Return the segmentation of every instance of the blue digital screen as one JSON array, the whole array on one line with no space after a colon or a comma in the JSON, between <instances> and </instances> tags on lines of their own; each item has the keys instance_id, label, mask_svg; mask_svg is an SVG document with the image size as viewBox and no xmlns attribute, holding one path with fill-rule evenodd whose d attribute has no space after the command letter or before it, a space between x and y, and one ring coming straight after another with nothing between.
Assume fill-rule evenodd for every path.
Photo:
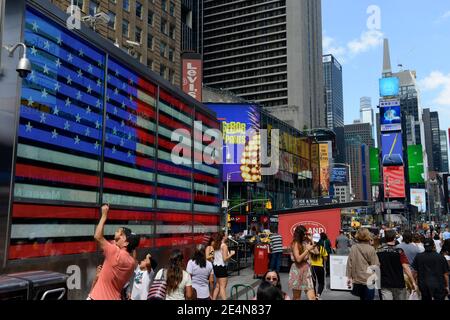
<instances>
[{"instance_id":1,"label":"blue digital screen","mask_svg":"<svg viewBox=\"0 0 450 320\"><path fill-rule=\"evenodd\" d=\"M401 111L400 106L391 106L387 107L380 107L380 119L381 131L400 131L401 129Z\"/></svg>"},{"instance_id":2,"label":"blue digital screen","mask_svg":"<svg viewBox=\"0 0 450 320\"><path fill-rule=\"evenodd\" d=\"M399 91L400 85L399 78L393 77L389 77L391 78L383 78L379 80L380 94L380 96L384 97L389 96L395 96L399 95Z\"/></svg>"},{"instance_id":3,"label":"blue digital screen","mask_svg":"<svg viewBox=\"0 0 450 320\"><path fill-rule=\"evenodd\" d=\"M347 168L333 168L331 173L330 182L335 183L343 183L343 184L347 183Z\"/></svg>"},{"instance_id":4,"label":"blue digital screen","mask_svg":"<svg viewBox=\"0 0 450 320\"><path fill-rule=\"evenodd\" d=\"M401 133L391 133L389 134L382 134L381 138L382 148L382 162L383 166L387 166L394 165L396 166L403 165L403 146L402 137Z\"/></svg>"}]
</instances>

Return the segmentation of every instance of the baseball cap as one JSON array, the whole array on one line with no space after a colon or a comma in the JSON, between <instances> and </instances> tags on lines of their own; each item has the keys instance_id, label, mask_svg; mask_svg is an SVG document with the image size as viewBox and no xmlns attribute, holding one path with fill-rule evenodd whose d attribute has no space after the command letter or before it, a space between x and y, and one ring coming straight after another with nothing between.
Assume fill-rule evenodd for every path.
<instances>
[{"instance_id":1,"label":"baseball cap","mask_svg":"<svg viewBox=\"0 0 450 320\"><path fill-rule=\"evenodd\" d=\"M320 234L316 233L315 233L312 238L313 240L313 242L319 242L320 240Z\"/></svg>"},{"instance_id":2,"label":"baseball cap","mask_svg":"<svg viewBox=\"0 0 450 320\"><path fill-rule=\"evenodd\" d=\"M428 251L433 249L435 245L433 240L431 239L425 239L423 243L425 250L429 250Z\"/></svg>"}]
</instances>

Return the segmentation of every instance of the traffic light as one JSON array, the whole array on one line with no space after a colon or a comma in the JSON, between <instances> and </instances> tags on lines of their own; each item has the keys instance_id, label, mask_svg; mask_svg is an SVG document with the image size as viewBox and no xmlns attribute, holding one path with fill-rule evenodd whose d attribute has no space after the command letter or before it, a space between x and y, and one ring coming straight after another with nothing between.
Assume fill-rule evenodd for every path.
<instances>
[{"instance_id":1,"label":"traffic light","mask_svg":"<svg viewBox=\"0 0 450 320\"><path fill-rule=\"evenodd\" d=\"M267 201L265 207L267 210L271 210L272 208L272 206L271 201Z\"/></svg>"},{"instance_id":2,"label":"traffic light","mask_svg":"<svg viewBox=\"0 0 450 320\"><path fill-rule=\"evenodd\" d=\"M249 205L247 204L245 208L246 212L249 212Z\"/></svg>"}]
</instances>

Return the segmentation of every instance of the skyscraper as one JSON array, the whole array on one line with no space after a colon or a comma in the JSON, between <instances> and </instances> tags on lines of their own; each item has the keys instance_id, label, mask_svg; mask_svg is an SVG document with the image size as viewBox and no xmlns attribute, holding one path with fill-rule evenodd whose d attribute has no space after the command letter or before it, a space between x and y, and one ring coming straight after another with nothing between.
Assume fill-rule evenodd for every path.
<instances>
[{"instance_id":1,"label":"skyscraper","mask_svg":"<svg viewBox=\"0 0 450 320\"><path fill-rule=\"evenodd\" d=\"M448 158L448 150L447 133L445 130L441 130L440 133L440 142L441 148L440 146L441 154L441 172L448 172L448 165L449 167Z\"/></svg>"},{"instance_id":2,"label":"skyscraper","mask_svg":"<svg viewBox=\"0 0 450 320\"><path fill-rule=\"evenodd\" d=\"M284 0L276 1L266 0L244 1L221 1L217 0L204 2L203 42L204 46L204 84L214 88L228 90L250 101L255 101L262 105L273 115L298 129L320 127L325 127L325 110L323 84L321 0Z\"/></svg>"},{"instance_id":3,"label":"skyscraper","mask_svg":"<svg viewBox=\"0 0 450 320\"><path fill-rule=\"evenodd\" d=\"M370 161L369 147L374 147L374 141L372 135L372 126L368 123L355 123L357 124L344 125L345 139L346 161L350 164L352 173L351 177L352 181L352 188L356 200L371 200L370 178L370 174L369 159Z\"/></svg>"},{"instance_id":4,"label":"skyscraper","mask_svg":"<svg viewBox=\"0 0 450 320\"><path fill-rule=\"evenodd\" d=\"M431 112L428 108L423 110L423 117L425 140L425 147L428 160L428 164L429 172L442 172L441 144L440 138L441 136L439 124L439 117L438 112Z\"/></svg>"},{"instance_id":5,"label":"skyscraper","mask_svg":"<svg viewBox=\"0 0 450 320\"><path fill-rule=\"evenodd\" d=\"M343 131L344 123L343 89L342 74L342 67L333 55L323 55L324 85L326 109L326 127L334 131L336 135L337 153L335 158L337 162L345 162L345 153L344 130Z\"/></svg>"},{"instance_id":6,"label":"skyscraper","mask_svg":"<svg viewBox=\"0 0 450 320\"><path fill-rule=\"evenodd\" d=\"M361 97L360 100L360 123L368 123L371 125L372 129L372 137L374 137L374 123L375 125L374 116L374 112L372 108L372 104L371 99L370 97Z\"/></svg>"}]
</instances>

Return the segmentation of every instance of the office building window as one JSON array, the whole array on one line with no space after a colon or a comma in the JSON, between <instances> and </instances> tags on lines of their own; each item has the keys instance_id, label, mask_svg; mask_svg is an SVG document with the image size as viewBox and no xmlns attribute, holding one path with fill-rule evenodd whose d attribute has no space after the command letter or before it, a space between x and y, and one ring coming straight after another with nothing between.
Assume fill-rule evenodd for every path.
<instances>
[{"instance_id":1,"label":"office building window","mask_svg":"<svg viewBox=\"0 0 450 320\"><path fill-rule=\"evenodd\" d=\"M136 27L135 34L135 40L136 42L141 43L142 34L142 30L138 27Z\"/></svg>"},{"instance_id":2,"label":"office building window","mask_svg":"<svg viewBox=\"0 0 450 320\"><path fill-rule=\"evenodd\" d=\"M161 7L163 11L167 12L167 1L165 0L161 0Z\"/></svg>"},{"instance_id":3,"label":"office building window","mask_svg":"<svg viewBox=\"0 0 450 320\"><path fill-rule=\"evenodd\" d=\"M177 28L173 25L170 25L169 30L169 36L171 39L175 39L175 28Z\"/></svg>"},{"instance_id":4,"label":"office building window","mask_svg":"<svg viewBox=\"0 0 450 320\"><path fill-rule=\"evenodd\" d=\"M148 25L153 26L154 16L154 15L153 11L150 11L149 9L148 14Z\"/></svg>"},{"instance_id":5,"label":"office building window","mask_svg":"<svg viewBox=\"0 0 450 320\"><path fill-rule=\"evenodd\" d=\"M109 19L108 26L113 29L115 30L116 24L116 16L114 12L109 11L108 13Z\"/></svg>"},{"instance_id":6,"label":"office building window","mask_svg":"<svg viewBox=\"0 0 450 320\"><path fill-rule=\"evenodd\" d=\"M149 69L153 70L153 60L151 59L147 59L147 65Z\"/></svg>"},{"instance_id":7,"label":"office building window","mask_svg":"<svg viewBox=\"0 0 450 320\"><path fill-rule=\"evenodd\" d=\"M173 85L175 82L175 74L174 70L170 69L169 70L169 80Z\"/></svg>"},{"instance_id":8,"label":"office building window","mask_svg":"<svg viewBox=\"0 0 450 320\"><path fill-rule=\"evenodd\" d=\"M167 46L164 42L160 42L160 53L161 57L165 57L166 46Z\"/></svg>"},{"instance_id":9,"label":"office building window","mask_svg":"<svg viewBox=\"0 0 450 320\"><path fill-rule=\"evenodd\" d=\"M165 68L167 67L161 64L160 67L160 76L164 77L165 78L167 68Z\"/></svg>"},{"instance_id":10,"label":"office building window","mask_svg":"<svg viewBox=\"0 0 450 320\"><path fill-rule=\"evenodd\" d=\"M165 19L161 19L161 27L160 29L161 33L162 33L167 35L167 21Z\"/></svg>"},{"instance_id":11,"label":"office building window","mask_svg":"<svg viewBox=\"0 0 450 320\"><path fill-rule=\"evenodd\" d=\"M123 0L123 9L127 11L129 11L129 0Z\"/></svg>"},{"instance_id":12,"label":"office building window","mask_svg":"<svg viewBox=\"0 0 450 320\"><path fill-rule=\"evenodd\" d=\"M76 5L82 10L83 10L84 2L83 0L75 0L74 3Z\"/></svg>"},{"instance_id":13,"label":"office building window","mask_svg":"<svg viewBox=\"0 0 450 320\"><path fill-rule=\"evenodd\" d=\"M129 37L129 22L127 20L123 19L122 24L122 35L126 37Z\"/></svg>"},{"instance_id":14,"label":"office building window","mask_svg":"<svg viewBox=\"0 0 450 320\"><path fill-rule=\"evenodd\" d=\"M172 62L174 62L174 49L170 47L169 48L169 60Z\"/></svg>"},{"instance_id":15,"label":"office building window","mask_svg":"<svg viewBox=\"0 0 450 320\"><path fill-rule=\"evenodd\" d=\"M169 12L171 16L174 16L175 14L175 3L171 1L170 4Z\"/></svg>"},{"instance_id":16,"label":"office building window","mask_svg":"<svg viewBox=\"0 0 450 320\"><path fill-rule=\"evenodd\" d=\"M89 5L89 15L93 16L98 12L99 8L99 2L95 0L90 0Z\"/></svg>"},{"instance_id":17,"label":"office building window","mask_svg":"<svg viewBox=\"0 0 450 320\"><path fill-rule=\"evenodd\" d=\"M147 35L147 45L148 49L153 50L153 34L152 36L149 32Z\"/></svg>"},{"instance_id":18,"label":"office building window","mask_svg":"<svg viewBox=\"0 0 450 320\"><path fill-rule=\"evenodd\" d=\"M136 3L136 16L140 19L142 19L142 10L143 6L138 0Z\"/></svg>"}]
</instances>

